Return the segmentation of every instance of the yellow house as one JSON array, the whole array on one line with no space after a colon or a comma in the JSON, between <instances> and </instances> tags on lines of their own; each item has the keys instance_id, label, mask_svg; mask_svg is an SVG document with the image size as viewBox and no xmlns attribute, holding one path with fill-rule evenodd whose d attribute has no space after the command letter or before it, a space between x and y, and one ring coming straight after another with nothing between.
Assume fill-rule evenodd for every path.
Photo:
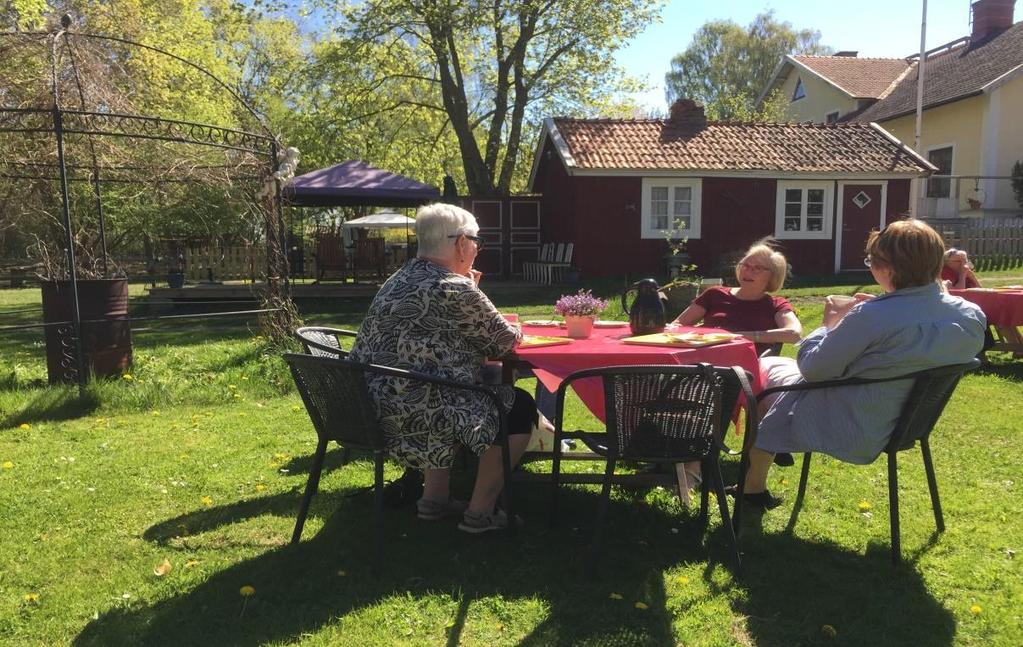
<instances>
[{"instance_id":1,"label":"yellow house","mask_svg":"<svg viewBox=\"0 0 1023 647\"><path fill-rule=\"evenodd\" d=\"M1009 177L1015 162L1023 158L1023 22L1013 24L1014 0L979 0L972 5L973 27L971 35L926 52L924 63L923 111L919 152L940 170L913 190L912 212L919 217L1011 216L1023 212L1014 195ZM899 140L912 146L915 139L915 119L919 66L919 55L900 59L858 58L855 52L843 52L835 56L785 56L762 96L779 89L788 100L787 115L788 120L821 122L852 121L875 122Z\"/></svg>"}]
</instances>

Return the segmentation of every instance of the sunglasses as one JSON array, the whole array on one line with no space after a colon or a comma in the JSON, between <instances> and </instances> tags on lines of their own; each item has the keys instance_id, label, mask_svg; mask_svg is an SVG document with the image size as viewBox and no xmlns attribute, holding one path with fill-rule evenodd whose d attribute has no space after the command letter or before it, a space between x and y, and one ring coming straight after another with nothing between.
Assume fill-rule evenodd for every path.
<instances>
[{"instance_id":1,"label":"sunglasses","mask_svg":"<svg viewBox=\"0 0 1023 647\"><path fill-rule=\"evenodd\" d=\"M450 235L446 238L452 239L456 239L461 236L469 240L473 241L476 245L478 252L484 248L485 243L480 237L466 234L457 234L455 235Z\"/></svg>"}]
</instances>

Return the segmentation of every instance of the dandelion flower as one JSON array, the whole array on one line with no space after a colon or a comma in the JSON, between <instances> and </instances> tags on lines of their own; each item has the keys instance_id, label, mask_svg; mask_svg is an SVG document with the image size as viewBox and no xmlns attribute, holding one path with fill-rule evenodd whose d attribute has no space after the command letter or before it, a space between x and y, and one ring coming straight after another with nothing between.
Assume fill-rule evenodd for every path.
<instances>
[{"instance_id":1,"label":"dandelion flower","mask_svg":"<svg viewBox=\"0 0 1023 647\"><path fill-rule=\"evenodd\" d=\"M642 602L638 601L634 604L635 609L644 610L648 609L648 605Z\"/></svg>"},{"instance_id":2,"label":"dandelion flower","mask_svg":"<svg viewBox=\"0 0 1023 647\"><path fill-rule=\"evenodd\" d=\"M34 604L38 603L39 597L39 593L26 593L23 597L24 601L30 604Z\"/></svg>"},{"instance_id":3,"label":"dandelion flower","mask_svg":"<svg viewBox=\"0 0 1023 647\"><path fill-rule=\"evenodd\" d=\"M688 576L680 576L678 580L680 584L684 585L689 583L690 579Z\"/></svg>"},{"instance_id":4,"label":"dandelion flower","mask_svg":"<svg viewBox=\"0 0 1023 647\"><path fill-rule=\"evenodd\" d=\"M347 576L347 574L346 570L338 570L337 573L338 576L343 577Z\"/></svg>"},{"instance_id":5,"label":"dandelion flower","mask_svg":"<svg viewBox=\"0 0 1023 647\"><path fill-rule=\"evenodd\" d=\"M859 502L857 507L860 512L863 513L870 511L872 509L872 505L868 502L864 500Z\"/></svg>"},{"instance_id":6,"label":"dandelion flower","mask_svg":"<svg viewBox=\"0 0 1023 647\"><path fill-rule=\"evenodd\" d=\"M239 594L243 597L249 597L255 594L256 591L254 587L250 585L245 585L239 588Z\"/></svg>"},{"instance_id":7,"label":"dandelion flower","mask_svg":"<svg viewBox=\"0 0 1023 647\"><path fill-rule=\"evenodd\" d=\"M134 378L131 374L127 373L123 374L122 378L126 381L132 381L135 379Z\"/></svg>"},{"instance_id":8,"label":"dandelion flower","mask_svg":"<svg viewBox=\"0 0 1023 647\"><path fill-rule=\"evenodd\" d=\"M185 566L187 568L192 568L198 565L200 561L193 559L186 561Z\"/></svg>"},{"instance_id":9,"label":"dandelion flower","mask_svg":"<svg viewBox=\"0 0 1023 647\"><path fill-rule=\"evenodd\" d=\"M212 506L213 502L212 496L206 495L201 498L202 505L207 506Z\"/></svg>"},{"instance_id":10,"label":"dandelion flower","mask_svg":"<svg viewBox=\"0 0 1023 647\"><path fill-rule=\"evenodd\" d=\"M836 638L838 634L836 629L832 626L828 624L824 624L821 629L821 633L828 638Z\"/></svg>"},{"instance_id":11,"label":"dandelion flower","mask_svg":"<svg viewBox=\"0 0 1023 647\"><path fill-rule=\"evenodd\" d=\"M301 407L298 405L293 405L292 407L292 411L295 412L297 412L301 411Z\"/></svg>"},{"instance_id":12,"label":"dandelion flower","mask_svg":"<svg viewBox=\"0 0 1023 647\"><path fill-rule=\"evenodd\" d=\"M2 467L4 469L11 469L15 466L14 465L13 461L8 460L8 461L3 462Z\"/></svg>"},{"instance_id":13,"label":"dandelion flower","mask_svg":"<svg viewBox=\"0 0 1023 647\"><path fill-rule=\"evenodd\" d=\"M612 592L609 596L610 599L619 600L623 599L623 596L620 594Z\"/></svg>"},{"instance_id":14,"label":"dandelion flower","mask_svg":"<svg viewBox=\"0 0 1023 647\"><path fill-rule=\"evenodd\" d=\"M978 615L982 612L982 608L981 606L977 604L973 604L970 608L970 612L974 615Z\"/></svg>"},{"instance_id":15,"label":"dandelion flower","mask_svg":"<svg viewBox=\"0 0 1023 647\"><path fill-rule=\"evenodd\" d=\"M31 429L31 425L27 423L23 423L19 425L19 429L23 430L27 430Z\"/></svg>"},{"instance_id":16,"label":"dandelion flower","mask_svg":"<svg viewBox=\"0 0 1023 647\"><path fill-rule=\"evenodd\" d=\"M258 492L261 492L265 490L265 485L261 484L257 484L254 489Z\"/></svg>"}]
</instances>

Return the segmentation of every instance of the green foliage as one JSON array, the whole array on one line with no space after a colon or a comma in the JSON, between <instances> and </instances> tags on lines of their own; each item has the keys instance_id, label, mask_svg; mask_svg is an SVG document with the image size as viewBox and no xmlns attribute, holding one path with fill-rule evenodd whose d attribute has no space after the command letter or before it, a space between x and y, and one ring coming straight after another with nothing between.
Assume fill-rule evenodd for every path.
<instances>
[{"instance_id":1,"label":"green foliage","mask_svg":"<svg viewBox=\"0 0 1023 647\"><path fill-rule=\"evenodd\" d=\"M790 23L777 21L772 10L758 15L748 27L744 28L730 20L717 20L706 23L697 31L687 49L672 59L671 69L665 76L668 103L680 98L688 98L704 104L708 118L723 120L774 120L780 117L784 104L778 96L771 97L760 106L755 103L782 57L788 54L827 54L832 50L820 43L821 34L817 30L793 28Z\"/></svg>"},{"instance_id":2,"label":"green foliage","mask_svg":"<svg viewBox=\"0 0 1023 647\"><path fill-rule=\"evenodd\" d=\"M1023 207L1023 161L1016 161L1013 166L1011 174L1011 184L1017 201L1020 206Z\"/></svg>"},{"instance_id":3,"label":"green foliage","mask_svg":"<svg viewBox=\"0 0 1023 647\"><path fill-rule=\"evenodd\" d=\"M491 3L409 2L394 0L343 3L338 39L327 44L319 57L363 70L361 74L330 75L339 100L364 103L364 110L347 112L349 120L377 121L383 112L397 113L384 119L410 125L428 118L431 128L414 138L430 133L434 142L446 142L438 151L419 149L422 156L444 156L443 165L450 169L458 158L470 194L504 193L522 187L525 171L519 164L543 116L590 111L595 107L592 97L612 94L625 87L620 69L612 61L615 51L656 16L659 0L566 0L558 3L532 0L499 0Z\"/></svg>"}]
</instances>

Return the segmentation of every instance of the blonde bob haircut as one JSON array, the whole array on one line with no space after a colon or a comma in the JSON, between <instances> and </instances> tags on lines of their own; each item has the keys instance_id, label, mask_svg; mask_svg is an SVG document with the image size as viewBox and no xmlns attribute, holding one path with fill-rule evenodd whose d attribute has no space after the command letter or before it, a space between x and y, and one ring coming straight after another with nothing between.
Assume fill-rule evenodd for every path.
<instances>
[{"instance_id":1,"label":"blonde bob haircut","mask_svg":"<svg viewBox=\"0 0 1023 647\"><path fill-rule=\"evenodd\" d=\"M872 231L868 238L865 250L872 263L891 268L893 288L898 289L924 286L938 280L945 260L945 246L942 236L923 221L915 219L905 219L891 223L880 231Z\"/></svg>"},{"instance_id":2,"label":"blonde bob haircut","mask_svg":"<svg viewBox=\"0 0 1023 647\"><path fill-rule=\"evenodd\" d=\"M421 258L444 256L447 248L454 244L453 238L463 234L473 236L478 235L479 227L473 214L457 206L444 203L435 203L421 207L418 211L415 220L415 229L418 245L417 255Z\"/></svg>"},{"instance_id":3,"label":"blonde bob haircut","mask_svg":"<svg viewBox=\"0 0 1023 647\"><path fill-rule=\"evenodd\" d=\"M740 282L740 268L741 264L752 261L761 261L766 266L771 267L771 277L766 286L765 292L776 292L782 288L787 274L788 268L787 260L784 255L773 248L769 244L771 239L765 238L754 243L746 252L735 269L736 280Z\"/></svg>"}]
</instances>

